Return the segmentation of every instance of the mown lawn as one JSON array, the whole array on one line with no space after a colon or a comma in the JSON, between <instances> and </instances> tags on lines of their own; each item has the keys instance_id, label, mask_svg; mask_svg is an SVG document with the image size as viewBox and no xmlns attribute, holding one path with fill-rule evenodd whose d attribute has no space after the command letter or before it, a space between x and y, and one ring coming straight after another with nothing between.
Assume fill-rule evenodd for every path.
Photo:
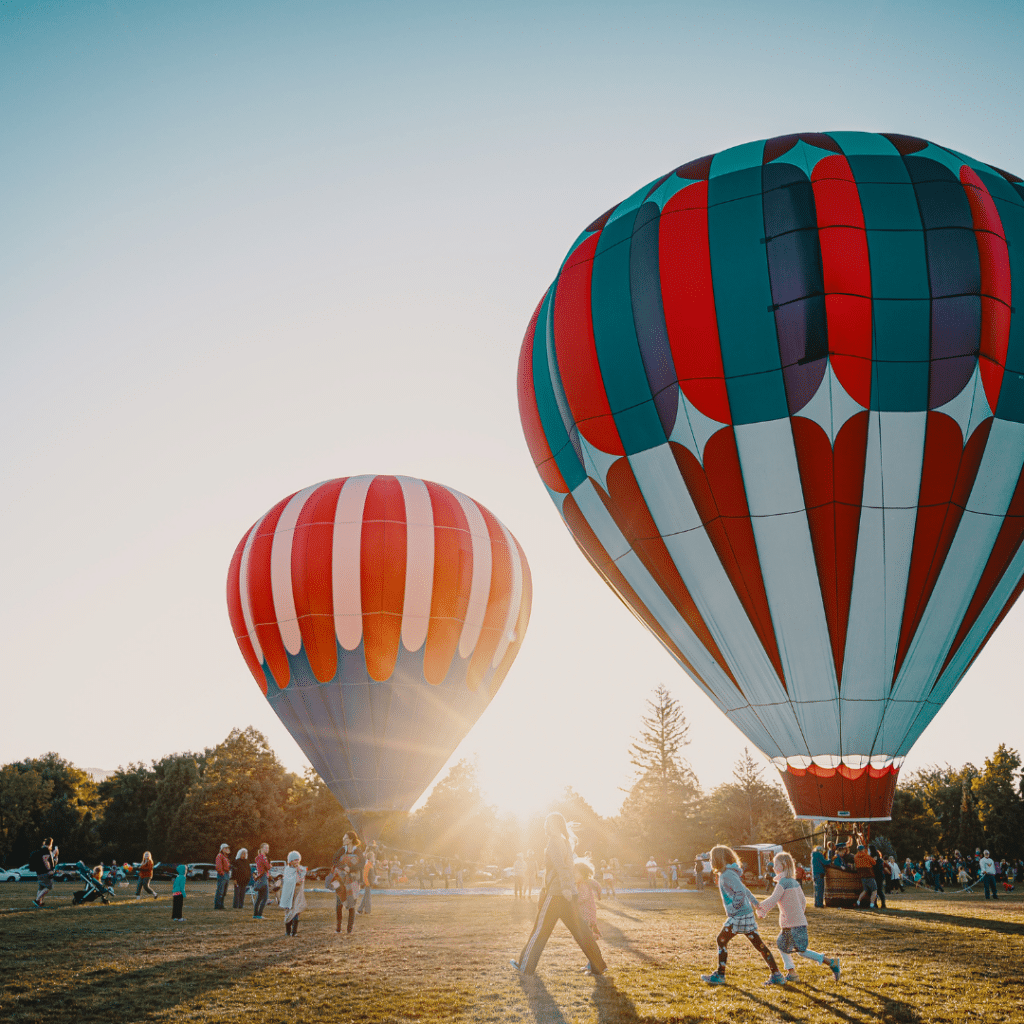
<instances>
[{"instance_id":1,"label":"mown lawn","mask_svg":"<svg viewBox=\"0 0 1024 1024\"><path fill-rule=\"evenodd\" d=\"M190 885L185 924L171 923L169 896L138 903L127 897L110 906L70 907L70 886L58 886L52 906L38 912L29 906L35 887L11 882L0 888L0 1020L14 1024L158 1021L245 1022L507 1022L631 1024L764 1021L919 1022L923 1024L1024 1022L1024 907L1018 891L994 904L977 895L944 897L918 892L892 896L888 913L809 909L811 948L842 956L843 977L837 985L828 970L798 960L801 983L765 990L763 963L742 938L731 944L729 985L708 989L697 977L714 967L714 938L723 917L716 893L636 893L600 904L608 976L597 981L578 974L583 955L559 925L534 979L522 979L509 968L532 925L534 907L505 895L377 895L372 917L357 917L353 936L334 934L333 897L313 892L297 940L284 937L282 911L272 907L261 924L246 911L213 912L212 883ZM761 933L774 940L778 918L774 914Z\"/></svg>"}]
</instances>

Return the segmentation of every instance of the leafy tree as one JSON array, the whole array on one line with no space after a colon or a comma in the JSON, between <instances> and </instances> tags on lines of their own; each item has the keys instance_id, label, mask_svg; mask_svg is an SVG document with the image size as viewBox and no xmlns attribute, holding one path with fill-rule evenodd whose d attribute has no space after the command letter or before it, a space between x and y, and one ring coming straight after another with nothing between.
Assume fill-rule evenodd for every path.
<instances>
[{"instance_id":1,"label":"leafy tree","mask_svg":"<svg viewBox=\"0 0 1024 1024\"><path fill-rule=\"evenodd\" d=\"M561 812L568 822L576 822L578 826L575 830L579 840L578 851L580 855L589 852L597 865L600 861L613 855L612 845L615 838L615 832L613 826L600 816L583 797L570 786L566 786L558 799L551 804L549 810Z\"/></svg>"},{"instance_id":2,"label":"leafy tree","mask_svg":"<svg viewBox=\"0 0 1024 1024\"><path fill-rule=\"evenodd\" d=\"M496 821L496 809L486 804L479 785L476 762L463 758L436 785L422 808L411 816L408 831L413 849L439 856L456 857L468 863L483 863L485 854L490 851L491 839Z\"/></svg>"},{"instance_id":3,"label":"leafy tree","mask_svg":"<svg viewBox=\"0 0 1024 1024\"><path fill-rule=\"evenodd\" d=\"M192 860L188 855L192 849L180 820L183 805L190 792L199 784L205 766L206 754L188 752L165 756L153 765L157 781L157 795L149 806L146 818L147 823L148 847L152 852L155 860L178 862ZM179 835L183 841L179 845Z\"/></svg>"},{"instance_id":4,"label":"leafy tree","mask_svg":"<svg viewBox=\"0 0 1024 1024\"><path fill-rule=\"evenodd\" d=\"M11 859L21 864L44 837L52 836L60 849L61 859L94 859L99 850L98 817L102 814L96 785L88 774L51 751L39 758L17 762L7 767L19 773L37 776L48 790L41 802L29 796L20 805L23 811L30 804L31 809L11 841ZM35 784L31 781L26 784L33 790Z\"/></svg>"},{"instance_id":5,"label":"leafy tree","mask_svg":"<svg viewBox=\"0 0 1024 1024\"><path fill-rule=\"evenodd\" d=\"M251 727L244 730L234 729L222 743L206 752L201 773L188 789L178 810L172 816L166 837L174 860L208 860L214 857L221 843L227 842L233 850L243 845L252 849L265 840L280 849L289 843L285 814L288 791L296 778L285 772L262 734Z\"/></svg>"},{"instance_id":6,"label":"leafy tree","mask_svg":"<svg viewBox=\"0 0 1024 1024\"><path fill-rule=\"evenodd\" d=\"M147 815L159 792L158 778L155 770L140 763L120 768L98 786L99 797L103 803L103 815L97 826L101 843L100 855L105 860L112 859L133 861L140 860L149 843Z\"/></svg>"},{"instance_id":7,"label":"leafy tree","mask_svg":"<svg viewBox=\"0 0 1024 1024\"><path fill-rule=\"evenodd\" d=\"M681 754L688 742L688 724L681 708L666 687L659 685L647 703L648 713L642 717L640 734L630 747L630 758L637 775L620 811L619 826L621 833L632 840L632 855L645 857L653 853L660 864L679 853L692 829L694 814L700 794L699 786L691 768Z\"/></svg>"},{"instance_id":8,"label":"leafy tree","mask_svg":"<svg viewBox=\"0 0 1024 1024\"><path fill-rule=\"evenodd\" d=\"M786 840L806 833L806 828L796 821L787 799L780 786L767 783L760 777L762 769L752 757L745 747L744 754L735 764L733 775L736 782L724 784L714 789L705 802L702 811L703 822L710 835L705 834L706 839L736 845Z\"/></svg>"},{"instance_id":9,"label":"leafy tree","mask_svg":"<svg viewBox=\"0 0 1024 1024\"><path fill-rule=\"evenodd\" d=\"M304 862L311 866L331 864L334 852L341 846L342 836L352 827L345 812L328 787L312 769L307 769L302 779L296 778L290 790L286 815L290 832L294 837L290 842L302 853Z\"/></svg>"},{"instance_id":10,"label":"leafy tree","mask_svg":"<svg viewBox=\"0 0 1024 1024\"><path fill-rule=\"evenodd\" d=\"M985 845L997 857L1010 857L1018 854L1024 847L1024 783L1021 772L1022 763L1020 753L1002 743L992 757L985 761L984 769L975 780L973 788L978 815L985 834Z\"/></svg>"},{"instance_id":11,"label":"leafy tree","mask_svg":"<svg viewBox=\"0 0 1024 1024\"><path fill-rule=\"evenodd\" d=\"M25 856L44 836L33 837L35 830L33 823L42 818L53 789L53 780L45 778L36 770L9 763L0 768L0 859L6 860L14 851L25 851ZM24 858L14 856L11 866L22 863Z\"/></svg>"},{"instance_id":12,"label":"leafy tree","mask_svg":"<svg viewBox=\"0 0 1024 1024\"><path fill-rule=\"evenodd\" d=\"M937 848L941 831L941 824L923 796L918 792L901 787L895 791L890 822L887 827L888 836L901 864L908 857L916 861Z\"/></svg>"}]
</instances>

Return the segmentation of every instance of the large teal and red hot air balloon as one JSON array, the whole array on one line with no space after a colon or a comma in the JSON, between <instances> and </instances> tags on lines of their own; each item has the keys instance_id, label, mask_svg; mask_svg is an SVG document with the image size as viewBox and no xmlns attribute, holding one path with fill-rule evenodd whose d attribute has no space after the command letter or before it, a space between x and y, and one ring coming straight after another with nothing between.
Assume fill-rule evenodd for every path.
<instances>
[{"instance_id":1,"label":"large teal and red hot air balloon","mask_svg":"<svg viewBox=\"0 0 1024 1024\"><path fill-rule=\"evenodd\" d=\"M520 356L519 397L524 432L540 475L574 538L602 577L737 726L778 765L797 814L809 817L886 818L904 756L960 680L1020 592L1024 573L1024 185L1018 177L943 147L909 136L833 131L760 140L690 162L650 183L594 221L574 243L529 325Z\"/></svg>"},{"instance_id":2,"label":"large teal and red hot air balloon","mask_svg":"<svg viewBox=\"0 0 1024 1024\"><path fill-rule=\"evenodd\" d=\"M240 650L267 699L356 826L379 825L387 815L412 806L489 703L519 652L530 614L532 587L527 559L515 538L485 507L461 493L435 483L402 476L354 476L313 485L278 502L241 538L230 565L227 586L228 613Z\"/></svg>"}]
</instances>

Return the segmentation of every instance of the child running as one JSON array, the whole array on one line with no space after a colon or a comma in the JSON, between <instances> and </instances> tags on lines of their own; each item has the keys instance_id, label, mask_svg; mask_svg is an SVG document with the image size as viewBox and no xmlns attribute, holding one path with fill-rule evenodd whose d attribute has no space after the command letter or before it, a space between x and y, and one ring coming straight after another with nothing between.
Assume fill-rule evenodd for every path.
<instances>
[{"instance_id":1,"label":"child running","mask_svg":"<svg viewBox=\"0 0 1024 1024\"><path fill-rule=\"evenodd\" d=\"M786 984L785 976L779 971L777 963L759 935L754 912L759 903L742 882L742 870L737 854L730 847L719 845L711 849L710 858L711 867L717 874L721 898L727 915L723 928L717 937L718 953L718 970L714 973L701 976L701 980L709 984L724 984L726 979L727 945L737 934L745 934L764 960L771 973L765 985Z\"/></svg>"},{"instance_id":2,"label":"child running","mask_svg":"<svg viewBox=\"0 0 1024 1024\"><path fill-rule=\"evenodd\" d=\"M601 887L594 878L594 869L590 861L585 858L577 858L574 864L574 876L576 883L580 916L589 927L596 941L602 937L597 921L597 914L596 901L601 898Z\"/></svg>"},{"instance_id":3,"label":"child running","mask_svg":"<svg viewBox=\"0 0 1024 1024\"><path fill-rule=\"evenodd\" d=\"M754 910L758 917L763 918L778 904L781 930L777 938L776 943L787 971L786 982L795 982L799 980L791 954L795 953L803 957L830 968L836 980L840 979L840 962L838 957L828 958L808 948L807 922L805 912L806 900L800 883L795 880L795 859L787 852L780 852L772 859L778 880L772 893Z\"/></svg>"}]
</instances>

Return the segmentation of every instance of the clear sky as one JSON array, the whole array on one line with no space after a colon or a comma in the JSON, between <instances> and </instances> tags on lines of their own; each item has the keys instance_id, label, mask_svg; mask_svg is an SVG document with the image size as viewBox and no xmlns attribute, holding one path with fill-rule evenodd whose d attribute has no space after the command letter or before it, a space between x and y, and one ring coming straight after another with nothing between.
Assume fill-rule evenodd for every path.
<instances>
[{"instance_id":1,"label":"clear sky","mask_svg":"<svg viewBox=\"0 0 1024 1024\"><path fill-rule=\"evenodd\" d=\"M534 573L535 605L525 644L500 693L454 757L478 755L483 782L496 803L525 810L570 783L602 813L615 813L630 778L627 749L653 687L666 683L691 721L690 760L706 788L726 780L746 742L597 578L572 543L532 467L519 424L514 381L519 346L532 311L580 228L645 182L689 159L745 141L796 131L865 130L917 134L1024 175L1020 110L1024 8L1008 3L651 3L145 2L11 3L0 5L0 473L0 649L3 658L0 763L54 750L83 767L107 768L217 743L236 725L260 728L290 769L307 763L255 686L232 637L223 600L226 567L239 537L277 499L320 479L359 473L402 473L439 481L473 496L499 516L524 545ZM1011 615L908 758L907 771L934 762L980 762L1001 742L1024 748L1020 703L1022 607Z\"/></svg>"}]
</instances>

